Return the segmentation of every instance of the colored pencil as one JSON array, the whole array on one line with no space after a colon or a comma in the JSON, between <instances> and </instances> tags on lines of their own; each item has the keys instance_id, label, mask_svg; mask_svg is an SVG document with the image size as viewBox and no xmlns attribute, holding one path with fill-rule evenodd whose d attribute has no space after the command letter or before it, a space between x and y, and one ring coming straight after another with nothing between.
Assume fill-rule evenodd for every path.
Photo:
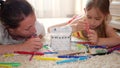
<instances>
[{"instance_id":1,"label":"colored pencil","mask_svg":"<svg viewBox=\"0 0 120 68\"><path fill-rule=\"evenodd\" d=\"M38 60L42 60L51 61L63 60L65 59L54 57L48 57L38 56L34 56L34 59Z\"/></svg>"},{"instance_id":2,"label":"colored pencil","mask_svg":"<svg viewBox=\"0 0 120 68\"><path fill-rule=\"evenodd\" d=\"M79 60L82 61L87 60L89 57L86 56L86 57L75 58L69 59L58 61L55 63L60 64L67 63L79 61Z\"/></svg>"},{"instance_id":3,"label":"colored pencil","mask_svg":"<svg viewBox=\"0 0 120 68\"><path fill-rule=\"evenodd\" d=\"M57 57L60 58L78 58L87 57L85 56L76 56L72 55L74 56L70 55L61 55Z\"/></svg>"},{"instance_id":4,"label":"colored pencil","mask_svg":"<svg viewBox=\"0 0 120 68\"><path fill-rule=\"evenodd\" d=\"M35 54L36 55L44 55L44 53L40 52L33 52L21 51L15 51L14 53L22 54L31 55Z\"/></svg>"},{"instance_id":5,"label":"colored pencil","mask_svg":"<svg viewBox=\"0 0 120 68\"><path fill-rule=\"evenodd\" d=\"M44 52L44 54L58 54L58 52Z\"/></svg>"},{"instance_id":6,"label":"colored pencil","mask_svg":"<svg viewBox=\"0 0 120 68\"><path fill-rule=\"evenodd\" d=\"M8 65L13 67L17 67L21 65L20 63L14 62L0 62L1 65Z\"/></svg>"}]
</instances>

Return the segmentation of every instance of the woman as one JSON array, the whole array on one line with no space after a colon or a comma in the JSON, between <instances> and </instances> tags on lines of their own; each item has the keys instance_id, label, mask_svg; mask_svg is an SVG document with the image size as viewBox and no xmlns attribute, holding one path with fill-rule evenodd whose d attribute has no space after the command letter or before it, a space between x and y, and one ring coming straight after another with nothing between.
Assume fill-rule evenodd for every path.
<instances>
[{"instance_id":1,"label":"woman","mask_svg":"<svg viewBox=\"0 0 120 68\"><path fill-rule=\"evenodd\" d=\"M35 51L41 48L42 47L41 38L45 35L45 31L43 25L37 21L36 20L35 14L30 4L25 0L8 0L4 1L0 0L0 21L1 19L0 26L0 54L11 53L13 53L15 51Z\"/></svg>"}]
</instances>

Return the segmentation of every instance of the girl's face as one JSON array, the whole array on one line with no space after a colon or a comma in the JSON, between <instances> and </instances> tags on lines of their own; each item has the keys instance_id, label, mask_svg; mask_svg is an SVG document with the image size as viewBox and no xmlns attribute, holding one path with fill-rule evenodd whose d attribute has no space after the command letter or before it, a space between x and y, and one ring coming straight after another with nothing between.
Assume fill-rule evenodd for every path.
<instances>
[{"instance_id":1,"label":"girl's face","mask_svg":"<svg viewBox=\"0 0 120 68\"><path fill-rule=\"evenodd\" d=\"M97 8L93 8L95 7L91 8L90 10L86 10L85 8L86 19L89 24L91 29L95 29L97 27L102 24L103 20L105 19L105 15Z\"/></svg>"},{"instance_id":2,"label":"girl's face","mask_svg":"<svg viewBox=\"0 0 120 68\"><path fill-rule=\"evenodd\" d=\"M24 19L24 20L20 22L20 26L16 29L12 29L12 35L23 37L30 37L34 34L36 33L35 24L36 18L34 14L32 14L30 15Z\"/></svg>"}]
</instances>

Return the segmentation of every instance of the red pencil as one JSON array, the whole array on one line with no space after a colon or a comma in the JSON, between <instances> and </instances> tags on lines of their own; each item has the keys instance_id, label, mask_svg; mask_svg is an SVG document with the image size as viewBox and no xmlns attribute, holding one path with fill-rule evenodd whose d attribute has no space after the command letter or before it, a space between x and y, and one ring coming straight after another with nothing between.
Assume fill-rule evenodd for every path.
<instances>
[{"instance_id":1,"label":"red pencil","mask_svg":"<svg viewBox=\"0 0 120 68\"><path fill-rule=\"evenodd\" d=\"M29 60L30 62L35 54L35 51L34 54L32 54Z\"/></svg>"},{"instance_id":2,"label":"red pencil","mask_svg":"<svg viewBox=\"0 0 120 68\"><path fill-rule=\"evenodd\" d=\"M21 51L15 51L14 53L22 54L33 55L33 54L38 55L44 55L44 53L40 52L33 52Z\"/></svg>"},{"instance_id":3,"label":"red pencil","mask_svg":"<svg viewBox=\"0 0 120 68\"><path fill-rule=\"evenodd\" d=\"M91 42L76 42L79 44L91 44Z\"/></svg>"},{"instance_id":4,"label":"red pencil","mask_svg":"<svg viewBox=\"0 0 120 68\"><path fill-rule=\"evenodd\" d=\"M85 24L86 29L85 29L88 34L90 34L89 28L90 30L89 25L89 23L87 21Z\"/></svg>"}]
</instances>

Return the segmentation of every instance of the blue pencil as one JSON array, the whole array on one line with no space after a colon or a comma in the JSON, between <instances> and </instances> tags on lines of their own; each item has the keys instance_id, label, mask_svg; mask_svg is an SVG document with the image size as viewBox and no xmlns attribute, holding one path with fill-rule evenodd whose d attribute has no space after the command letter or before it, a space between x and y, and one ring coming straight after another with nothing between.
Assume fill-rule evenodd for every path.
<instances>
[{"instance_id":1,"label":"blue pencil","mask_svg":"<svg viewBox=\"0 0 120 68\"><path fill-rule=\"evenodd\" d=\"M44 52L44 54L58 54L58 52Z\"/></svg>"},{"instance_id":2,"label":"blue pencil","mask_svg":"<svg viewBox=\"0 0 120 68\"><path fill-rule=\"evenodd\" d=\"M106 48L106 46L90 46L90 48Z\"/></svg>"},{"instance_id":3,"label":"blue pencil","mask_svg":"<svg viewBox=\"0 0 120 68\"><path fill-rule=\"evenodd\" d=\"M55 63L60 64L66 63L75 62L79 60L83 61L89 58L88 56L85 57L75 58L64 60L58 61Z\"/></svg>"},{"instance_id":4,"label":"blue pencil","mask_svg":"<svg viewBox=\"0 0 120 68\"><path fill-rule=\"evenodd\" d=\"M104 45L100 45L102 46L98 45L94 46L93 45L85 44L85 46L89 46L91 48L108 48Z\"/></svg>"},{"instance_id":5,"label":"blue pencil","mask_svg":"<svg viewBox=\"0 0 120 68\"><path fill-rule=\"evenodd\" d=\"M68 55L61 55L57 57L60 58L77 58L88 57L86 56L80 56Z\"/></svg>"}]
</instances>

